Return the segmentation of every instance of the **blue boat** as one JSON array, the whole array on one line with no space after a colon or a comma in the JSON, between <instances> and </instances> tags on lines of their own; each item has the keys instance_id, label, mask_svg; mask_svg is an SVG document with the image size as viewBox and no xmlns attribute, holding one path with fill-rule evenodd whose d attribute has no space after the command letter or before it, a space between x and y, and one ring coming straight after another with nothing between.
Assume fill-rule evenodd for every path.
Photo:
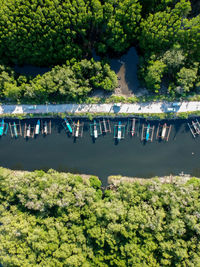
<instances>
[{"instance_id":1,"label":"blue boat","mask_svg":"<svg viewBox=\"0 0 200 267\"><path fill-rule=\"evenodd\" d=\"M6 136L8 129L8 123L5 123L3 118L0 124L0 136L3 136L5 134Z\"/></svg>"},{"instance_id":2,"label":"blue boat","mask_svg":"<svg viewBox=\"0 0 200 267\"><path fill-rule=\"evenodd\" d=\"M66 118L64 118L65 123L70 133L72 133L72 129L70 124Z\"/></svg>"},{"instance_id":3,"label":"blue boat","mask_svg":"<svg viewBox=\"0 0 200 267\"><path fill-rule=\"evenodd\" d=\"M4 132L4 128L5 122L4 124L4 120L3 118L0 124L0 136L3 136Z\"/></svg>"},{"instance_id":4,"label":"blue boat","mask_svg":"<svg viewBox=\"0 0 200 267\"><path fill-rule=\"evenodd\" d=\"M150 124L148 124L146 132L146 141L150 140L149 139L150 133Z\"/></svg>"}]
</instances>

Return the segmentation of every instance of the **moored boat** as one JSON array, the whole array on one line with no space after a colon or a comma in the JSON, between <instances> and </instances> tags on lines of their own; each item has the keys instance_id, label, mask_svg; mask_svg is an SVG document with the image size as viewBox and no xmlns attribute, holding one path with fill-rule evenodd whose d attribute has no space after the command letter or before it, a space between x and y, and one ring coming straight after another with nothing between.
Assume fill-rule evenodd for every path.
<instances>
[{"instance_id":1,"label":"moored boat","mask_svg":"<svg viewBox=\"0 0 200 267\"><path fill-rule=\"evenodd\" d=\"M0 124L0 136L3 136L4 132L4 129L5 123L3 118Z\"/></svg>"},{"instance_id":2,"label":"moored boat","mask_svg":"<svg viewBox=\"0 0 200 267\"><path fill-rule=\"evenodd\" d=\"M95 119L94 121L94 138L97 138L98 137L97 126Z\"/></svg>"},{"instance_id":3,"label":"moored boat","mask_svg":"<svg viewBox=\"0 0 200 267\"><path fill-rule=\"evenodd\" d=\"M37 134L38 135L40 131L40 120L38 120L35 128L35 134Z\"/></svg>"},{"instance_id":4,"label":"moored boat","mask_svg":"<svg viewBox=\"0 0 200 267\"><path fill-rule=\"evenodd\" d=\"M148 124L146 132L146 141L150 140L149 139L150 131L150 124Z\"/></svg>"},{"instance_id":5,"label":"moored boat","mask_svg":"<svg viewBox=\"0 0 200 267\"><path fill-rule=\"evenodd\" d=\"M163 126L161 135L161 139L164 140L165 138L167 128L167 124L165 123Z\"/></svg>"},{"instance_id":6,"label":"moored boat","mask_svg":"<svg viewBox=\"0 0 200 267\"><path fill-rule=\"evenodd\" d=\"M75 135L75 137L78 137L79 135L79 130L80 124L78 119Z\"/></svg>"},{"instance_id":7,"label":"moored boat","mask_svg":"<svg viewBox=\"0 0 200 267\"><path fill-rule=\"evenodd\" d=\"M72 129L70 124L68 120L65 118L64 119L65 123L70 133L72 133Z\"/></svg>"},{"instance_id":8,"label":"moored boat","mask_svg":"<svg viewBox=\"0 0 200 267\"><path fill-rule=\"evenodd\" d=\"M118 128L117 139L120 140L121 140L122 135L122 131L121 122L120 120L118 124Z\"/></svg>"}]
</instances>

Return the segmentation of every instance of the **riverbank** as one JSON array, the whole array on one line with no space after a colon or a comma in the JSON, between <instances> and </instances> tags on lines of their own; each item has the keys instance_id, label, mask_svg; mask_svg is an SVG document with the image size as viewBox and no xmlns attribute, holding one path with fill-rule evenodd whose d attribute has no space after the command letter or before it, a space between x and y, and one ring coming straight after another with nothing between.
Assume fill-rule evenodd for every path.
<instances>
[{"instance_id":1,"label":"riverbank","mask_svg":"<svg viewBox=\"0 0 200 267\"><path fill-rule=\"evenodd\" d=\"M112 187L113 186L119 186L120 183L132 183L136 182L142 185L151 182L159 182L163 184L184 184L193 177L189 174L180 173L179 175L175 176L174 175L164 176L159 177L157 176L152 178L148 178L128 177L119 175L111 176L108 177L108 185ZM199 179L198 177L197 179Z\"/></svg>"},{"instance_id":2,"label":"riverbank","mask_svg":"<svg viewBox=\"0 0 200 267\"><path fill-rule=\"evenodd\" d=\"M137 182L141 185L151 182L166 184L171 184L182 185L186 183L191 179L200 179L187 174L181 173L178 175L173 175L165 176L148 178L128 177L119 175L111 176L108 177L108 185L103 187L103 189L109 188L114 186L118 186L123 183L133 183ZM7 176L12 177L14 178L12 179L19 179L25 176L29 176L32 174L36 174L33 176L41 176L40 172L45 173L43 170L28 171L16 170L11 170L7 168L0 167L0 174L5 177ZM54 174L55 176L57 174L62 177L63 180L67 179L69 175L76 177L76 178L81 177L86 184L91 178L94 179L101 181L101 180L98 176L94 175L82 174L74 174L67 172L58 172L56 170L50 169L46 172L47 176L48 175Z\"/></svg>"}]
</instances>

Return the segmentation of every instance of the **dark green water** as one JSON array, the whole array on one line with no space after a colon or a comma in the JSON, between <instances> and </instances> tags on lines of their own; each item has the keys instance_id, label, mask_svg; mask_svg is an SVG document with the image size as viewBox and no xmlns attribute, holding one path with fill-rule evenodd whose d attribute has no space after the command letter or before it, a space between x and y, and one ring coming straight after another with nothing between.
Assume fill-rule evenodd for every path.
<instances>
[{"instance_id":1,"label":"dark green water","mask_svg":"<svg viewBox=\"0 0 200 267\"><path fill-rule=\"evenodd\" d=\"M83 137L75 141L72 137L68 137L61 124L62 119L52 120L52 134L44 137L40 134L37 138L26 140L21 137L17 139L11 139L9 131L7 136L3 136L0 141L0 166L13 169L28 170L42 169L46 170L52 168L61 171L67 171L75 173L92 174L99 176L105 186L108 175L120 175L140 177L146 177L159 176L171 174L178 174L183 171L185 173L200 177L200 138L194 139L189 131L188 127L185 120L180 120L172 121L173 127L170 138L168 142L160 142L155 140L155 134L153 142L144 144L140 141L140 137L136 136L132 138L127 134L123 140L116 144L113 138L113 128L111 134L99 137L94 143L89 133L89 121L85 121L85 124ZM152 121L153 125L157 126L158 122ZM124 118L123 122L124 124L128 121ZM112 121L112 126L116 122ZM141 119L140 124L144 123ZM31 120L33 123L37 120ZM141 137L141 129L139 135Z\"/></svg>"}]
</instances>

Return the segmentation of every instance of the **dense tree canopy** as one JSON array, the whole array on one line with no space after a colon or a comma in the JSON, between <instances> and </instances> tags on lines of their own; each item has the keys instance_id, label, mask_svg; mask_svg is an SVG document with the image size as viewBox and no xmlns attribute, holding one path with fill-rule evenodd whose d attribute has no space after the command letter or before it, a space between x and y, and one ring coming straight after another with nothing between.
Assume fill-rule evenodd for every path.
<instances>
[{"instance_id":1,"label":"dense tree canopy","mask_svg":"<svg viewBox=\"0 0 200 267\"><path fill-rule=\"evenodd\" d=\"M95 0L54 0L33 0L29 1L15 0L2 0L0 8L0 62L5 71L1 73L3 85L0 94L2 98L11 99L15 101L21 99L37 100L38 103L51 100L58 95L57 102L61 99L75 101L80 98L84 98L92 89L101 88L108 90L114 89L117 84L116 79L110 71L108 66L104 67L103 73L108 72L105 76L101 73L94 76L91 72L89 79L75 74L75 69L69 68L68 62L75 62L81 66L83 60L91 60L94 51L103 58L121 55L133 45L137 47L142 63L139 67L139 76L146 87L155 93L161 93L163 81L170 94L186 94L196 90L200 82L200 69L199 65L200 59L200 20L199 9L195 7L194 1L186 0L109 0L105 1ZM31 81L29 77L19 77L15 74L10 76L6 74L7 66L11 67L16 64L21 65L28 64L52 67L52 71ZM67 67L63 72L63 66L67 61ZM87 66L86 69L90 72L91 68ZM57 82L59 78L59 86Z\"/></svg>"},{"instance_id":2,"label":"dense tree canopy","mask_svg":"<svg viewBox=\"0 0 200 267\"><path fill-rule=\"evenodd\" d=\"M185 184L181 182L176 182L172 184L162 184L155 181L147 182L142 185L137 182L123 182L113 190L108 189L102 192L100 182L96 177L84 178L77 175L58 173L52 170L47 173L40 171L32 173L16 173L12 171L0 169L0 262L6 266L99 266L153 266L199 266L200 262L200 203L199 199L200 195L200 183L198 179L191 179Z\"/></svg>"},{"instance_id":3,"label":"dense tree canopy","mask_svg":"<svg viewBox=\"0 0 200 267\"><path fill-rule=\"evenodd\" d=\"M37 103L44 103L50 101L71 101L86 97L93 89L102 89L108 91L112 91L117 85L117 75L111 70L109 65L103 62L96 62L93 60L89 61L85 59L79 62L74 62L70 65L56 66L50 71L41 76L39 75L32 79L27 80L26 76L17 76L11 69L0 66L0 82L1 86L0 93L2 98L6 98L8 100L22 100L33 101Z\"/></svg>"},{"instance_id":4,"label":"dense tree canopy","mask_svg":"<svg viewBox=\"0 0 200 267\"><path fill-rule=\"evenodd\" d=\"M144 80L147 87L152 90L152 83L149 83L149 71L152 67L152 57L156 63L158 60L166 64L168 68L165 68L165 75L168 81L173 83L173 86L169 86L169 93L176 92L180 94L191 91L199 81L199 68L198 63L200 60L200 15L192 18L189 15L191 11L191 3L187 0L181 0L179 1L157 1L161 3L154 9L154 13L151 13L142 20L141 24L141 33L139 37L140 46L143 50L144 56L140 71L141 76ZM153 80L157 81L153 87L154 91L158 93L161 86L162 77L158 80L159 72L155 71L151 78ZM177 90L176 86L181 87L181 90ZM185 77L184 84L183 79L179 77ZM166 5L164 9L163 8L164 3ZM187 74L185 68L188 69ZM182 69L181 69L184 65L186 66ZM197 66L195 69L193 65ZM193 68L196 70L192 72ZM189 75L189 69L191 70Z\"/></svg>"},{"instance_id":5,"label":"dense tree canopy","mask_svg":"<svg viewBox=\"0 0 200 267\"><path fill-rule=\"evenodd\" d=\"M79 59L84 55L91 53L92 47L96 46L99 51L104 53L111 49L115 52L122 52L132 44L136 38L136 34L140 18L141 6L137 0L120 0L114 1L110 0L103 2L96 0L82 0L72 1L68 0L62 1L46 1L34 0L30 1L16 0L1 0L2 4L0 7L0 15L1 19L0 24L0 57L9 62L18 63L29 63L39 65L44 65L64 63L68 59L74 58Z\"/></svg>"}]
</instances>

